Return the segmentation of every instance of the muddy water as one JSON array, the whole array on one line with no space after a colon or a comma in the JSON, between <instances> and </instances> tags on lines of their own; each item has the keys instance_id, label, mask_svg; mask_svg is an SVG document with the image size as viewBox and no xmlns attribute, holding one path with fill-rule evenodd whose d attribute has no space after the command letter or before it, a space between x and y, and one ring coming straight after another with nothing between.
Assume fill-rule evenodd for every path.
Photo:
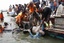
<instances>
[{"instance_id":1,"label":"muddy water","mask_svg":"<svg viewBox=\"0 0 64 43\"><path fill-rule=\"evenodd\" d=\"M5 31L7 32L0 33L0 43L64 43L64 40L59 39L48 36L42 37L38 39L34 39L29 36L29 34L23 34L22 32L18 33L16 33L12 34L12 31L9 32ZM12 22L15 20L11 20L12 17L6 15L8 14L4 13L5 20L4 21L9 23L9 26L6 28L10 30L11 28L12 30L16 27L18 26L14 23L16 22ZM11 24L11 25L10 26L10 24Z\"/></svg>"},{"instance_id":2,"label":"muddy water","mask_svg":"<svg viewBox=\"0 0 64 43\"><path fill-rule=\"evenodd\" d=\"M12 34L12 32L5 32L1 34L0 35L0 43L64 43L64 41L59 39L53 38L48 36L42 37L38 39L34 39L29 36L28 34L23 34L22 32L15 34L17 33Z\"/></svg>"}]
</instances>

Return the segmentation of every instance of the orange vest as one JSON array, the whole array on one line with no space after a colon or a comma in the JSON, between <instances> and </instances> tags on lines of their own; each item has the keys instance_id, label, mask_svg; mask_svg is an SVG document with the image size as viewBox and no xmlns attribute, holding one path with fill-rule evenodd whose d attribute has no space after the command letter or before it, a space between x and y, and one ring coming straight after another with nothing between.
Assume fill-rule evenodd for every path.
<instances>
[{"instance_id":1,"label":"orange vest","mask_svg":"<svg viewBox=\"0 0 64 43\"><path fill-rule=\"evenodd\" d=\"M22 12L21 12L14 18L16 18L16 22L18 25L21 15L22 17Z\"/></svg>"},{"instance_id":2,"label":"orange vest","mask_svg":"<svg viewBox=\"0 0 64 43\"><path fill-rule=\"evenodd\" d=\"M22 12L20 13L16 16L16 22L17 24L21 22L22 22L22 21L24 18L25 14L22 14Z\"/></svg>"},{"instance_id":3,"label":"orange vest","mask_svg":"<svg viewBox=\"0 0 64 43\"><path fill-rule=\"evenodd\" d=\"M3 14L0 14L0 19L4 18L3 17Z\"/></svg>"},{"instance_id":4,"label":"orange vest","mask_svg":"<svg viewBox=\"0 0 64 43\"><path fill-rule=\"evenodd\" d=\"M29 7L29 11L31 14L34 10L34 8L33 7Z\"/></svg>"},{"instance_id":5,"label":"orange vest","mask_svg":"<svg viewBox=\"0 0 64 43\"><path fill-rule=\"evenodd\" d=\"M0 33L2 33L4 29L3 27L1 28L0 29Z\"/></svg>"}]
</instances>

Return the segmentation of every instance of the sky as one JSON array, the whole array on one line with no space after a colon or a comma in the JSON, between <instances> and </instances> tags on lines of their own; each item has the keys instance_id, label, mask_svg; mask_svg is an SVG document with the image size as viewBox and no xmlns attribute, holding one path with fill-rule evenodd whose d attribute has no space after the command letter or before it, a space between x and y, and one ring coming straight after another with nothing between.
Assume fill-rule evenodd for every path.
<instances>
[{"instance_id":1,"label":"sky","mask_svg":"<svg viewBox=\"0 0 64 43\"><path fill-rule=\"evenodd\" d=\"M21 4L28 3L32 0L0 0L0 10L5 10L9 8L9 5L17 4Z\"/></svg>"}]
</instances>

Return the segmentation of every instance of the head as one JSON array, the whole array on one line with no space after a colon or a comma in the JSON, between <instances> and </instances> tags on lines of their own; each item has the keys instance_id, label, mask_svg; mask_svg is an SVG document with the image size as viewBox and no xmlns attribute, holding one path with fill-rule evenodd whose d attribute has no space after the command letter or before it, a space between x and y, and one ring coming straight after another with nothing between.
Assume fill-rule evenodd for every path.
<instances>
[{"instance_id":1,"label":"head","mask_svg":"<svg viewBox=\"0 0 64 43\"><path fill-rule=\"evenodd\" d=\"M6 22L3 24L6 26L9 24Z\"/></svg>"},{"instance_id":2,"label":"head","mask_svg":"<svg viewBox=\"0 0 64 43\"><path fill-rule=\"evenodd\" d=\"M14 8L15 8L14 4L13 7Z\"/></svg>"},{"instance_id":3,"label":"head","mask_svg":"<svg viewBox=\"0 0 64 43\"><path fill-rule=\"evenodd\" d=\"M36 4L32 2L30 2L30 5L29 3L28 8L32 7L32 8L36 7Z\"/></svg>"},{"instance_id":4,"label":"head","mask_svg":"<svg viewBox=\"0 0 64 43\"><path fill-rule=\"evenodd\" d=\"M46 5L46 2L44 0L43 4Z\"/></svg>"},{"instance_id":5,"label":"head","mask_svg":"<svg viewBox=\"0 0 64 43\"><path fill-rule=\"evenodd\" d=\"M21 7L21 4L19 4L19 7Z\"/></svg>"},{"instance_id":6,"label":"head","mask_svg":"<svg viewBox=\"0 0 64 43\"><path fill-rule=\"evenodd\" d=\"M18 7L17 3L15 6L16 7Z\"/></svg>"}]
</instances>

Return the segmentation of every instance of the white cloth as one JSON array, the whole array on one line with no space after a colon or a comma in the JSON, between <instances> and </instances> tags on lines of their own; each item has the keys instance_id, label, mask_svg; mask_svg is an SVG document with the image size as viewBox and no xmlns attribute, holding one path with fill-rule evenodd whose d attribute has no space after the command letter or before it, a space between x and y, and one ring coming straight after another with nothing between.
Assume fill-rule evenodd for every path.
<instances>
[{"instance_id":1,"label":"white cloth","mask_svg":"<svg viewBox=\"0 0 64 43\"><path fill-rule=\"evenodd\" d=\"M64 6L61 5L63 4L60 4L57 10L56 15L56 16L60 16L64 14Z\"/></svg>"}]
</instances>

